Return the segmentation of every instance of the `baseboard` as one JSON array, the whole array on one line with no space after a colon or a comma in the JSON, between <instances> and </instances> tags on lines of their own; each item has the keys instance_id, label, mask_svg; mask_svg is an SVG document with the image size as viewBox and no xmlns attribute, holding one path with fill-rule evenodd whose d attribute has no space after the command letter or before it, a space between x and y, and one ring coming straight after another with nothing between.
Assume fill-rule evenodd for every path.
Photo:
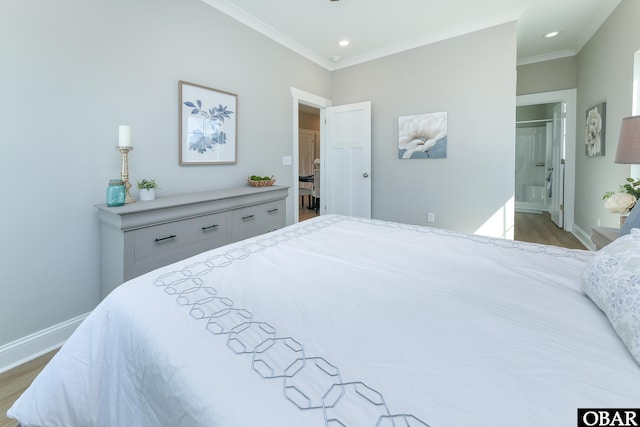
<instances>
[{"instance_id":1,"label":"baseboard","mask_svg":"<svg viewBox=\"0 0 640 427\"><path fill-rule=\"evenodd\" d=\"M0 373L7 371L60 347L69 337L81 322L90 314L86 313L53 326L24 337L4 345L0 347Z\"/></svg>"},{"instance_id":2,"label":"baseboard","mask_svg":"<svg viewBox=\"0 0 640 427\"><path fill-rule=\"evenodd\" d=\"M591 234L586 232L577 225L573 224L571 232L585 247L591 251L595 251L596 249L595 244L591 240Z\"/></svg>"},{"instance_id":3,"label":"baseboard","mask_svg":"<svg viewBox=\"0 0 640 427\"><path fill-rule=\"evenodd\" d=\"M543 212L543 210L538 209L522 208L515 208L515 212L518 213L540 214L544 213ZM546 210L544 211L545 213L546 211Z\"/></svg>"}]
</instances>

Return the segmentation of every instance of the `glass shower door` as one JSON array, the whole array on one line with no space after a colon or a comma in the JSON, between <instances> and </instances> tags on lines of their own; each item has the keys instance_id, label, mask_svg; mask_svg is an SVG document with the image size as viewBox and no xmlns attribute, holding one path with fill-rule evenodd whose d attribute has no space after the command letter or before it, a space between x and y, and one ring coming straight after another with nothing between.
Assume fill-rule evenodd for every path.
<instances>
[{"instance_id":1,"label":"glass shower door","mask_svg":"<svg viewBox=\"0 0 640 427\"><path fill-rule=\"evenodd\" d=\"M521 211L541 211L545 209L546 191L546 151L547 129L544 122L533 126L520 126L516 128L516 186L515 190L516 210Z\"/></svg>"}]
</instances>

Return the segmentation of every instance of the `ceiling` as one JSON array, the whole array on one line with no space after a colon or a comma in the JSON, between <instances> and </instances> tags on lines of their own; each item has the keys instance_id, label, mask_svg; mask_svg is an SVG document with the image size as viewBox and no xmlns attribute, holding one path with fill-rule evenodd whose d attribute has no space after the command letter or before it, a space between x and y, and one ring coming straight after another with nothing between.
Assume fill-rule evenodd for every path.
<instances>
[{"instance_id":1,"label":"ceiling","mask_svg":"<svg viewBox=\"0 0 640 427\"><path fill-rule=\"evenodd\" d=\"M518 65L576 55L622 0L336 0L201 0L329 70L335 70L438 41L517 20L518 24L517 35ZM560 36L547 40L542 36L551 31L561 31ZM341 38L350 40L350 46L340 47L337 43Z\"/></svg>"}]
</instances>

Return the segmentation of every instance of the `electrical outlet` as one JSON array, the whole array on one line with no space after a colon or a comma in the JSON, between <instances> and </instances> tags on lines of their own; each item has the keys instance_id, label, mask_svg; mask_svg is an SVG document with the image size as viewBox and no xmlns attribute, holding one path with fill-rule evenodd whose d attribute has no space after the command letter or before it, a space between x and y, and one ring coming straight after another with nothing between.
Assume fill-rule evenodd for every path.
<instances>
[{"instance_id":1,"label":"electrical outlet","mask_svg":"<svg viewBox=\"0 0 640 427\"><path fill-rule=\"evenodd\" d=\"M433 213L427 213L427 221L430 222L435 222L435 214Z\"/></svg>"},{"instance_id":2,"label":"electrical outlet","mask_svg":"<svg viewBox=\"0 0 640 427\"><path fill-rule=\"evenodd\" d=\"M285 166L292 165L292 157L290 156L283 156L282 160L282 164Z\"/></svg>"}]
</instances>

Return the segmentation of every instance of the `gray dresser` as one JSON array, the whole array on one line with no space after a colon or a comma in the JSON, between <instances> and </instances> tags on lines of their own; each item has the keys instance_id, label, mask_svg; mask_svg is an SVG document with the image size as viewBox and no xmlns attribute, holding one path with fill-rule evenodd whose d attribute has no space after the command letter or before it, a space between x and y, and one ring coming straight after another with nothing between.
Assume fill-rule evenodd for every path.
<instances>
[{"instance_id":1,"label":"gray dresser","mask_svg":"<svg viewBox=\"0 0 640 427\"><path fill-rule=\"evenodd\" d=\"M620 232L619 228L606 227L596 226L592 226L591 240L595 244L596 250L599 250L613 241L619 237Z\"/></svg>"},{"instance_id":2,"label":"gray dresser","mask_svg":"<svg viewBox=\"0 0 640 427\"><path fill-rule=\"evenodd\" d=\"M220 246L284 227L286 222L286 199L289 191L287 186L254 187L247 186L235 188L158 198L152 201L138 202L119 207L108 207L104 204L96 205L101 228L101 292L102 298L125 281L157 268Z\"/></svg>"}]
</instances>

